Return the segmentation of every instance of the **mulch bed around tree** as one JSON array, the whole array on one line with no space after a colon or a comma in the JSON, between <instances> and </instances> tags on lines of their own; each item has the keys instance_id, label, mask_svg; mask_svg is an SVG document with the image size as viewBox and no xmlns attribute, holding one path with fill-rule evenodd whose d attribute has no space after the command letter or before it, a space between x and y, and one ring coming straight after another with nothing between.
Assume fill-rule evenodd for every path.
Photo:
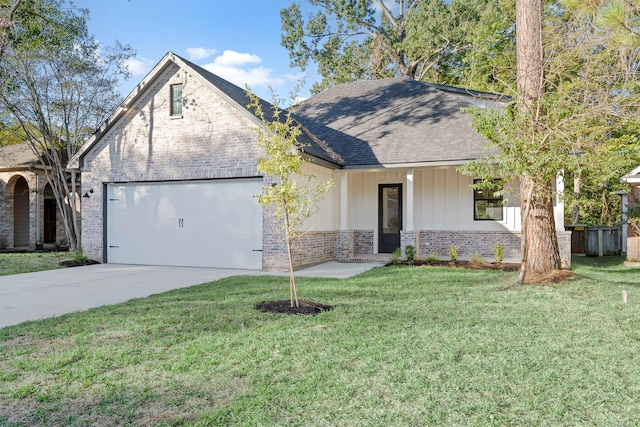
<instances>
[{"instance_id":1,"label":"mulch bed around tree","mask_svg":"<svg viewBox=\"0 0 640 427\"><path fill-rule=\"evenodd\" d=\"M256 309L262 312L266 312L284 314L293 314L314 315L322 312L331 310L333 306L306 300L299 300L299 307L291 307L291 302L288 298L287 300L267 301L262 302L256 305Z\"/></svg>"},{"instance_id":2,"label":"mulch bed around tree","mask_svg":"<svg viewBox=\"0 0 640 427\"><path fill-rule=\"evenodd\" d=\"M100 264L100 262L93 260L65 260L67 261L63 261L59 262L59 265L69 267L85 266L88 265Z\"/></svg>"}]
</instances>

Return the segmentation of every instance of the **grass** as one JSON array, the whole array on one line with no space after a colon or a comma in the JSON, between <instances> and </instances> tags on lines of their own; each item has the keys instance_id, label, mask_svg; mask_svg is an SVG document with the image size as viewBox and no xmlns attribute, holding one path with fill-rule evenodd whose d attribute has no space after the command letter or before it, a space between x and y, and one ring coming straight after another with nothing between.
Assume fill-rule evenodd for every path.
<instances>
[{"instance_id":1,"label":"grass","mask_svg":"<svg viewBox=\"0 0 640 427\"><path fill-rule=\"evenodd\" d=\"M44 252L40 253L0 253L0 276L17 274L49 270L61 268L67 268L57 264L61 261L73 259L75 253L65 252Z\"/></svg>"},{"instance_id":2,"label":"grass","mask_svg":"<svg viewBox=\"0 0 640 427\"><path fill-rule=\"evenodd\" d=\"M287 277L255 276L235 277L117 305L0 329L0 425L82 426L97 425L181 425L352 426L461 425L485 426L564 425L632 426L640 423L640 271L623 267L621 258L594 259L578 258L574 262L577 278L572 282L550 286L507 287L515 281L517 273L425 267L383 267L347 280L297 279L301 297L335 305L334 310L315 316L291 316L262 313L252 308L260 301L287 297ZM629 303L622 304L622 290L628 291Z\"/></svg>"}]
</instances>

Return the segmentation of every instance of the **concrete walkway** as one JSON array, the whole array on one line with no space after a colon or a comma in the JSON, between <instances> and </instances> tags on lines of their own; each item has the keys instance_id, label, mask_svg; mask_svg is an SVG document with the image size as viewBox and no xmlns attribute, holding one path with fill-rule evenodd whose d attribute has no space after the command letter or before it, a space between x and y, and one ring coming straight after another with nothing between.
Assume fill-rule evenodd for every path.
<instances>
[{"instance_id":1,"label":"concrete walkway","mask_svg":"<svg viewBox=\"0 0 640 427\"><path fill-rule=\"evenodd\" d=\"M106 264L94 265L7 276L0 276L0 328L31 320L37 320L101 306L121 303L132 299L145 297L155 294L217 280L230 276L267 274L272 275L288 275L288 273L263 272L252 270L151 266ZM314 277L347 278L383 264L379 263L349 263L329 262L295 272L297 277Z\"/></svg>"}]
</instances>

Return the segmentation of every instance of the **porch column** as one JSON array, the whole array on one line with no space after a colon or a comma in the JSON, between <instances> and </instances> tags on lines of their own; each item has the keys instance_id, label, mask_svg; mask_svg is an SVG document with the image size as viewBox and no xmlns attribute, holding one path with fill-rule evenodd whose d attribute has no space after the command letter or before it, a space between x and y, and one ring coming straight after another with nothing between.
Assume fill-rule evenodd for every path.
<instances>
[{"instance_id":1,"label":"porch column","mask_svg":"<svg viewBox=\"0 0 640 427\"><path fill-rule=\"evenodd\" d=\"M627 254L628 224L628 193L623 191L616 191L615 194L621 196L621 229L622 233L621 240L621 249L623 254Z\"/></svg>"},{"instance_id":2,"label":"porch column","mask_svg":"<svg viewBox=\"0 0 640 427\"><path fill-rule=\"evenodd\" d=\"M347 231L348 203L348 177L347 173L342 172L340 176L340 231Z\"/></svg>"},{"instance_id":3,"label":"porch column","mask_svg":"<svg viewBox=\"0 0 640 427\"><path fill-rule=\"evenodd\" d=\"M406 223L404 227L404 231L410 232L414 231L414 183L413 179L414 173L413 169L407 171L406 178Z\"/></svg>"},{"instance_id":4,"label":"porch column","mask_svg":"<svg viewBox=\"0 0 640 427\"><path fill-rule=\"evenodd\" d=\"M562 173L558 173L556 177L556 194L555 207L554 211L555 215L556 231L565 231L564 216L564 178Z\"/></svg>"}]
</instances>

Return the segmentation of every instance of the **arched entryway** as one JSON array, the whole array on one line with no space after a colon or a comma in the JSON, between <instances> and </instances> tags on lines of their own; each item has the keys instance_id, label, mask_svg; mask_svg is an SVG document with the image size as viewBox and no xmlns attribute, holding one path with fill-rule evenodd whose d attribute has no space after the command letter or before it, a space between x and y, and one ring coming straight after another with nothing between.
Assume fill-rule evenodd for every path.
<instances>
[{"instance_id":1,"label":"arched entryway","mask_svg":"<svg viewBox=\"0 0 640 427\"><path fill-rule=\"evenodd\" d=\"M14 245L14 247L18 247L29 246L29 226L30 222L29 205L29 187L25 178L21 177L15 182L14 188L13 201Z\"/></svg>"},{"instance_id":2,"label":"arched entryway","mask_svg":"<svg viewBox=\"0 0 640 427\"><path fill-rule=\"evenodd\" d=\"M43 221L43 243L56 243L57 215L57 206L55 197L51 188L50 184L47 184L44 191Z\"/></svg>"}]
</instances>

